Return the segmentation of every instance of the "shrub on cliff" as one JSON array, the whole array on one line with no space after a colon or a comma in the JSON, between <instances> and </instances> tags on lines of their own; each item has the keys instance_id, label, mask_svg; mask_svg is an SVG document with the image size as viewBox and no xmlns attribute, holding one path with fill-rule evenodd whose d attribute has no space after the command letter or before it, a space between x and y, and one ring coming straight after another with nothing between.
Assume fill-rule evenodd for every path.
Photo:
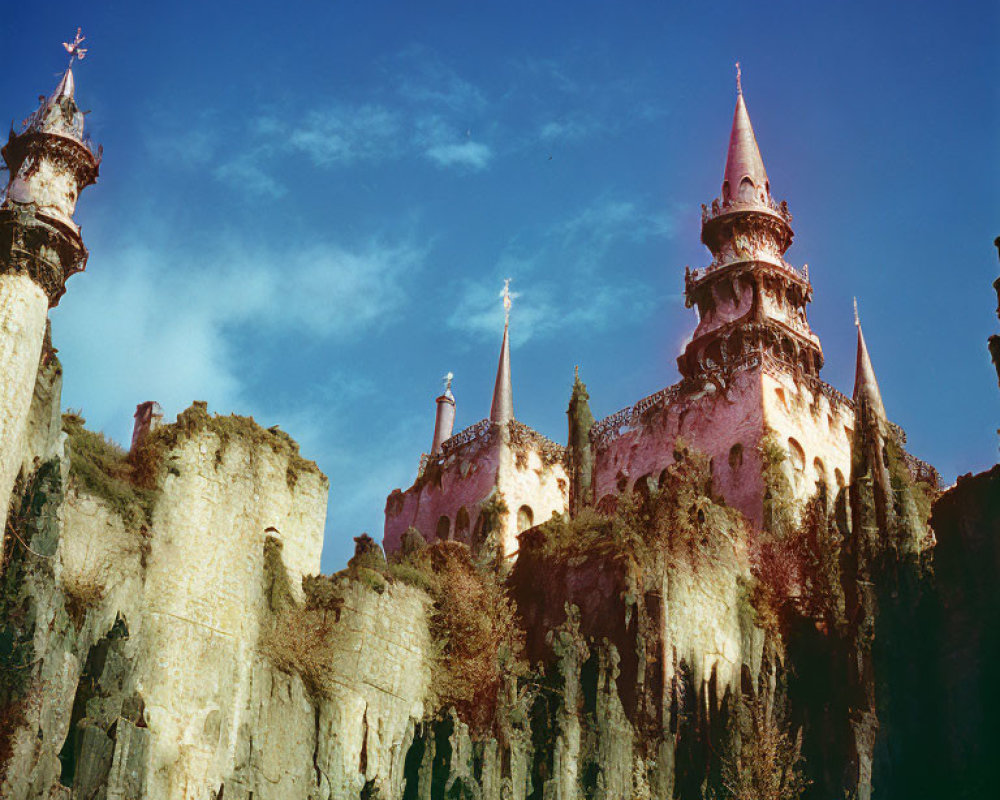
<instances>
[{"instance_id":1,"label":"shrub on cliff","mask_svg":"<svg viewBox=\"0 0 1000 800\"><path fill-rule=\"evenodd\" d=\"M477 569L466 546L456 542L440 542L428 550L435 581L434 608L431 618L431 633L441 650L432 675L432 686L440 708L454 707L473 732L485 732L492 727L503 676L517 671L523 645L523 634L517 623L515 607L494 571Z\"/></svg>"},{"instance_id":2,"label":"shrub on cliff","mask_svg":"<svg viewBox=\"0 0 1000 800\"><path fill-rule=\"evenodd\" d=\"M801 751L801 730L794 738L790 733L783 709L767 691L755 695L751 693L743 697L744 708L737 715L727 757L722 761L722 792L708 791L709 800L799 800L810 782L804 775Z\"/></svg>"},{"instance_id":3,"label":"shrub on cliff","mask_svg":"<svg viewBox=\"0 0 1000 800\"><path fill-rule=\"evenodd\" d=\"M575 566L589 559L616 559L625 561L637 577L658 563L693 567L715 558L724 539L742 524L738 513L724 507L713 494L710 464L707 457L678 440L675 446L675 461L664 472L657 486L639 484L636 490L620 498L611 514L583 508L573 519L565 515L546 521L531 538L530 546L538 548L541 557Z\"/></svg>"},{"instance_id":4,"label":"shrub on cliff","mask_svg":"<svg viewBox=\"0 0 1000 800\"><path fill-rule=\"evenodd\" d=\"M258 645L259 649L278 669L301 677L308 691L315 696L328 696L330 689L330 665L336 654L335 641L335 628L342 600L331 579L326 576L313 576L303 580L305 603L300 603L295 600L281 554L282 544L270 535L265 541L264 554L265 594L270 610L276 615L262 633Z\"/></svg>"},{"instance_id":5,"label":"shrub on cliff","mask_svg":"<svg viewBox=\"0 0 1000 800\"><path fill-rule=\"evenodd\" d=\"M92 432L84 428L85 420L78 414L68 413L63 415L63 430L67 435L70 463L70 482L85 492L104 501L112 511L118 514L129 528L138 529L149 523L155 494L149 488L141 485L134 465L125 451L101 433Z\"/></svg>"}]
</instances>

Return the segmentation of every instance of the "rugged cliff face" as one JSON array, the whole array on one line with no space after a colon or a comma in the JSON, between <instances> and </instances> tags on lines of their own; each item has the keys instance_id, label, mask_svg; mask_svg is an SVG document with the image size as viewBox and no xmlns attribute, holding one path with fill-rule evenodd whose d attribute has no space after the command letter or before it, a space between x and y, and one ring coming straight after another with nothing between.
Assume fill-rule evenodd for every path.
<instances>
[{"instance_id":1,"label":"rugged cliff face","mask_svg":"<svg viewBox=\"0 0 1000 800\"><path fill-rule=\"evenodd\" d=\"M851 486L834 498L820 494L805 508L794 501L781 449L766 439L759 455L767 488L762 532L714 495L708 460L678 442L675 462L662 478L598 514L582 503L574 517L556 517L522 535L520 557L508 575L452 541L427 547L416 531L406 533L392 562L365 536L346 571L318 576L327 481L286 435L238 417L213 417L198 403L125 454L71 415L60 416L60 365L47 347L39 367L3 555L0 614L0 793L4 798L470 798L517 800L561 798L768 798L915 797L932 787L939 796L980 797L988 790L993 721L1000 707L989 669L1000 654L1000 610L994 589L1000 565L1000 473L965 478L942 496L914 480L892 441L879 451L878 428L859 426ZM926 524L932 501L936 546Z\"/></svg>"}]
</instances>

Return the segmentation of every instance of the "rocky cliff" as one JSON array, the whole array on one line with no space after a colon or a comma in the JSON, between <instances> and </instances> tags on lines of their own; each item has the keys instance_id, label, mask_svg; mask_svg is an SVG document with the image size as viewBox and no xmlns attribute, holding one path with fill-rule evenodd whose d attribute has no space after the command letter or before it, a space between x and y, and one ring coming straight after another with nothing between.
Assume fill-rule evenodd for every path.
<instances>
[{"instance_id":1,"label":"rocky cliff","mask_svg":"<svg viewBox=\"0 0 1000 800\"><path fill-rule=\"evenodd\" d=\"M582 502L573 517L556 517L522 535L520 557L509 574L454 541L427 547L416 531L406 533L392 562L365 536L347 569L333 576L318 575L328 482L287 435L246 418L213 416L199 403L125 453L60 408L60 365L47 345L39 363L17 486L4 541L0 598L0 795L11 800L42 798L372 798L509 800L591 798L808 798L945 796L981 798L991 784L989 764L1000 701L990 671L1000 653L996 576L1000 571L1000 472L967 477L942 495L910 474L902 451L873 425L858 425L851 485L834 498L820 493L806 507L793 501L781 449L766 441L760 453L767 493L764 530L756 529L715 495L708 460L678 441L675 463L660 480L597 514Z\"/></svg>"}]
</instances>

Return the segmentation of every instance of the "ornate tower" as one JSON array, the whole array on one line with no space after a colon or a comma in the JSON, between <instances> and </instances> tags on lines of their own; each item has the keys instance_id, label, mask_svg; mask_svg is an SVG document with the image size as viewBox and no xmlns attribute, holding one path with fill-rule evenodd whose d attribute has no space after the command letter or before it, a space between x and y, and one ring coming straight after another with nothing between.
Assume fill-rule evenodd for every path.
<instances>
[{"instance_id":1,"label":"ornate tower","mask_svg":"<svg viewBox=\"0 0 1000 800\"><path fill-rule=\"evenodd\" d=\"M56 306L65 291L66 278L84 269L88 254L73 216L80 191L97 180L101 151L94 151L84 136L84 115L75 102L72 58L83 58L78 31L76 42L65 45L71 54L70 64L51 96L41 98L40 107L23 122L19 133L12 128L7 144L0 150L11 175L0 204L0 375L4 376L0 387L0 516L6 519L11 490L19 468L23 436L44 337L48 309Z\"/></svg>"},{"instance_id":2,"label":"ornate tower","mask_svg":"<svg viewBox=\"0 0 1000 800\"><path fill-rule=\"evenodd\" d=\"M685 273L686 305L698 307L699 323L678 364L685 378L696 379L757 357L777 361L807 375L816 376L824 361L819 341L807 324L805 308L812 294L807 267L799 271L783 258L792 241L791 217L785 202L775 203L746 106L738 74L738 93L720 198L713 201L710 208L703 205L701 241L712 251L713 261L706 267Z\"/></svg>"}]
</instances>

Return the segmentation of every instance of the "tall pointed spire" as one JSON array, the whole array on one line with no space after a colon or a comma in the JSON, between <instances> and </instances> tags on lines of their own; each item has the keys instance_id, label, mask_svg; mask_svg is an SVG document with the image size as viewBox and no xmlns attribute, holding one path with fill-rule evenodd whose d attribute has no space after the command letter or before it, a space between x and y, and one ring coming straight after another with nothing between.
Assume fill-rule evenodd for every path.
<instances>
[{"instance_id":1,"label":"tall pointed spire","mask_svg":"<svg viewBox=\"0 0 1000 800\"><path fill-rule=\"evenodd\" d=\"M490 420L495 423L505 423L514 419L508 330L511 304L511 295L509 289L510 278L505 280L502 294L505 313L505 320L503 337L490 413Z\"/></svg>"},{"instance_id":2,"label":"tall pointed spire","mask_svg":"<svg viewBox=\"0 0 1000 800\"><path fill-rule=\"evenodd\" d=\"M886 415L877 381L863 334L857 309L857 302L855 298L854 305L855 323L858 335L856 369L853 398L856 407L863 398L877 416L884 419Z\"/></svg>"},{"instance_id":3,"label":"tall pointed spire","mask_svg":"<svg viewBox=\"0 0 1000 800\"><path fill-rule=\"evenodd\" d=\"M742 90L740 68L737 62L737 85L738 95L731 132L722 192L722 199L724 204L736 201L757 201L766 203L770 193L768 180L747 109ZM749 179L751 187L744 185L744 179Z\"/></svg>"}]
</instances>

